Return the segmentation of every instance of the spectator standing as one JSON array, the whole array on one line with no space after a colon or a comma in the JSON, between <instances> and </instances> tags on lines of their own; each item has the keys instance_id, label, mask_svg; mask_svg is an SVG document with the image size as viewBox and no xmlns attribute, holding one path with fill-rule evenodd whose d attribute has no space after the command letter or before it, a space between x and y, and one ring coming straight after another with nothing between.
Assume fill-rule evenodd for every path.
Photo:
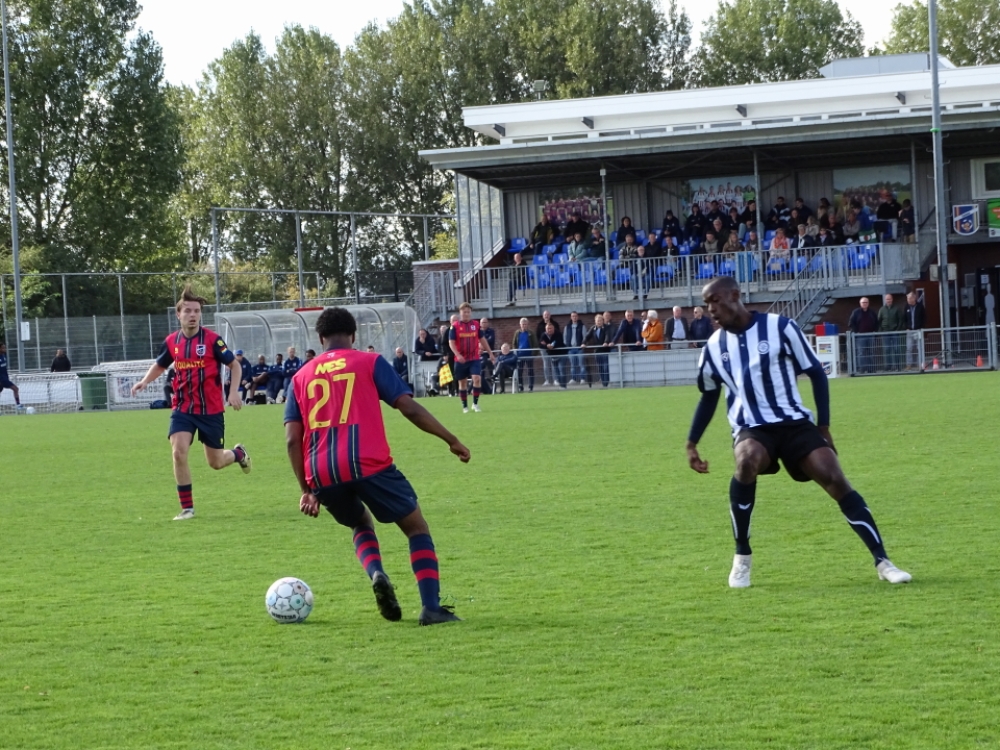
<instances>
[{"instance_id":1,"label":"spectator standing","mask_svg":"<svg viewBox=\"0 0 1000 750\"><path fill-rule=\"evenodd\" d=\"M610 342L611 346L621 345L626 347L626 350L633 351L637 351L641 349L642 336L642 325L641 321L635 318L634 311L630 309L625 311L625 316ZM606 320L609 313L605 313Z\"/></svg>"},{"instance_id":2,"label":"spectator standing","mask_svg":"<svg viewBox=\"0 0 1000 750\"><path fill-rule=\"evenodd\" d=\"M541 340L549 324L553 325L557 333L561 332L561 328L557 322L553 320L549 311L545 310L542 314L542 320L536 325L536 339L541 345ZM552 364L551 358L542 356L543 374L543 385L556 385L554 374L551 368Z\"/></svg>"},{"instance_id":3,"label":"spectator standing","mask_svg":"<svg viewBox=\"0 0 1000 750\"><path fill-rule=\"evenodd\" d=\"M543 356L543 361L549 361L549 366L545 369L550 369L554 378L553 384L557 384L564 389L568 387L564 373L564 357L565 347L561 333L556 330L553 323L549 322L546 326L545 331L539 339L539 343Z\"/></svg>"},{"instance_id":4,"label":"spectator standing","mask_svg":"<svg viewBox=\"0 0 1000 750\"><path fill-rule=\"evenodd\" d=\"M866 296L859 299L859 307L852 312L848 324L848 330L856 334L869 334L877 331L879 322L874 312L869 309L869 300ZM856 338L855 352L858 362L858 371L862 373L872 372L873 337L865 335Z\"/></svg>"},{"instance_id":5,"label":"spectator standing","mask_svg":"<svg viewBox=\"0 0 1000 750\"><path fill-rule=\"evenodd\" d=\"M72 367L71 363L64 349L58 349L50 367L50 372L55 373L71 372Z\"/></svg>"},{"instance_id":6,"label":"spectator standing","mask_svg":"<svg viewBox=\"0 0 1000 750\"><path fill-rule=\"evenodd\" d=\"M436 361L440 355L437 345L426 329L421 328L418 332L418 336L414 344L414 352L420 361Z\"/></svg>"},{"instance_id":7,"label":"spectator standing","mask_svg":"<svg viewBox=\"0 0 1000 750\"><path fill-rule=\"evenodd\" d=\"M490 320L484 317L480 321L481 332L482 336L486 338L488 344L491 352L495 350L496 346L496 335L495 330L490 325ZM481 353L481 359L489 359L489 354L483 350Z\"/></svg>"},{"instance_id":8,"label":"spectator standing","mask_svg":"<svg viewBox=\"0 0 1000 750\"><path fill-rule=\"evenodd\" d=\"M395 356L392 363L394 371L399 375L400 379L409 386L408 360L403 349L400 347L395 348Z\"/></svg>"},{"instance_id":9,"label":"spectator standing","mask_svg":"<svg viewBox=\"0 0 1000 750\"><path fill-rule=\"evenodd\" d=\"M904 309L893 304L894 299L892 294L885 294L884 299L884 304L878 313L878 331L886 335L881 336L886 369L890 371L898 371L901 367L902 351L905 334L899 332L906 331L906 321Z\"/></svg>"},{"instance_id":10,"label":"spectator standing","mask_svg":"<svg viewBox=\"0 0 1000 750\"><path fill-rule=\"evenodd\" d=\"M682 307L676 306L672 308L672 317L667 321L665 329L665 339L670 345L670 349L679 349L689 347L690 334L687 320L682 316Z\"/></svg>"},{"instance_id":11,"label":"spectator standing","mask_svg":"<svg viewBox=\"0 0 1000 750\"><path fill-rule=\"evenodd\" d=\"M609 386L609 369L608 354L610 350L609 345L612 336L612 332L603 315L595 314L594 324L587 333L585 344L587 351L593 354L593 366L588 373L587 382L589 388L597 377L604 388ZM591 373L596 371L596 378Z\"/></svg>"},{"instance_id":12,"label":"spectator standing","mask_svg":"<svg viewBox=\"0 0 1000 750\"><path fill-rule=\"evenodd\" d=\"M907 304L904 313L907 332L906 370L922 369L924 362L918 362L919 357L920 341L922 336L921 332L925 325L925 311L923 302L918 300L916 292L910 291L906 297Z\"/></svg>"},{"instance_id":13,"label":"spectator standing","mask_svg":"<svg viewBox=\"0 0 1000 750\"><path fill-rule=\"evenodd\" d=\"M524 260L522 253L516 252L511 257L508 267L508 301L507 306L512 306L515 304L518 287L527 287L527 265Z\"/></svg>"},{"instance_id":14,"label":"spectator standing","mask_svg":"<svg viewBox=\"0 0 1000 750\"><path fill-rule=\"evenodd\" d=\"M663 325L659 320L657 310L651 309L647 312L645 324L641 333L645 347L649 351L661 351L665 349L664 340L664 330Z\"/></svg>"},{"instance_id":15,"label":"spectator standing","mask_svg":"<svg viewBox=\"0 0 1000 750\"><path fill-rule=\"evenodd\" d=\"M714 331L714 328L710 319L704 315L704 309L698 305L693 311L693 317L689 332L691 341L698 347L703 347Z\"/></svg>"},{"instance_id":16,"label":"spectator standing","mask_svg":"<svg viewBox=\"0 0 1000 750\"><path fill-rule=\"evenodd\" d=\"M239 391L242 395L245 402L252 392L253 382L253 367L251 362L245 357L242 349L238 349L235 354L238 361L241 367L241 373L239 387Z\"/></svg>"},{"instance_id":17,"label":"spectator standing","mask_svg":"<svg viewBox=\"0 0 1000 750\"><path fill-rule=\"evenodd\" d=\"M287 350L287 357L284 362L284 374L285 376L283 384L284 398L287 400L291 387L291 380L301 367L303 362L297 356L295 347L289 347Z\"/></svg>"},{"instance_id":18,"label":"spectator standing","mask_svg":"<svg viewBox=\"0 0 1000 750\"><path fill-rule=\"evenodd\" d=\"M512 351L509 344L503 343L500 350L495 369L495 373L498 384L498 390L497 392L501 394L505 392L505 384L508 379L513 379L514 375L518 368L519 359L516 353Z\"/></svg>"},{"instance_id":19,"label":"spectator standing","mask_svg":"<svg viewBox=\"0 0 1000 750\"><path fill-rule=\"evenodd\" d=\"M167 371L165 375L165 382L163 388L164 398L173 408L174 381L176 377L176 371L172 365Z\"/></svg>"},{"instance_id":20,"label":"spectator standing","mask_svg":"<svg viewBox=\"0 0 1000 750\"><path fill-rule=\"evenodd\" d=\"M779 196L774 207L773 207L766 220L766 225L771 229L786 228L789 219L791 215L791 208L786 204L783 196Z\"/></svg>"},{"instance_id":21,"label":"spectator standing","mask_svg":"<svg viewBox=\"0 0 1000 750\"><path fill-rule=\"evenodd\" d=\"M905 243L911 243L915 242L915 216L912 202L908 199L904 199L899 215L899 234Z\"/></svg>"},{"instance_id":22,"label":"spectator standing","mask_svg":"<svg viewBox=\"0 0 1000 750\"><path fill-rule=\"evenodd\" d=\"M533 390L535 378L534 359L539 348L538 337L529 329L529 320L523 316L519 322L519 329L514 333L511 346L517 356L518 382L518 391L523 393L525 382L525 373L527 370L529 392Z\"/></svg>"},{"instance_id":23,"label":"spectator standing","mask_svg":"<svg viewBox=\"0 0 1000 750\"><path fill-rule=\"evenodd\" d=\"M578 383L583 384L585 379L583 348L586 335L586 326L580 321L578 313L574 311L570 314L571 319L564 329L563 336L564 343L568 351L569 365L569 384Z\"/></svg>"}]
</instances>

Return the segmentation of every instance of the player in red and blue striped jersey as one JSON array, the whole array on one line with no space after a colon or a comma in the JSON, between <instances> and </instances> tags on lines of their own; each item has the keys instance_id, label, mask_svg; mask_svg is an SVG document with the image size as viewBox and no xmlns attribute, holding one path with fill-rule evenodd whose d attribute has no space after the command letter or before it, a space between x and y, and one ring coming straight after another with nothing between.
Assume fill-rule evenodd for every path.
<instances>
[{"instance_id":1,"label":"player in red and blue striped jersey","mask_svg":"<svg viewBox=\"0 0 1000 750\"><path fill-rule=\"evenodd\" d=\"M223 394L222 369L229 368L232 383L240 383L242 376L242 366L217 333L201 326L202 308L206 300L193 294L189 286L184 288L175 312L182 327L167 337L155 362L146 374L132 389L133 395L143 390L173 364L175 375L173 382L173 408L168 436L172 449L174 471L181 511L173 520L186 520L194 517L191 473L188 461L188 454L196 432L203 445L209 467L219 470L237 462L245 473L250 473L251 461L244 446L238 444L231 450L224 450L224 414L226 403ZM242 404L238 388L231 388L227 403L238 411Z\"/></svg>"},{"instance_id":2,"label":"player in red and blue striped jersey","mask_svg":"<svg viewBox=\"0 0 1000 750\"><path fill-rule=\"evenodd\" d=\"M353 530L356 555L371 580L379 611L387 620L398 621L403 616L392 585L383 568L373 521L397 524L409 540L410 556L422 603L419 625L429 625L459 620L449 608L440 605L438 563L435 548L412 486L395 466L386 439L380 400L395 408L419 428L444 440L460 461L469 462L470 452L462 443L412 398L412 392L380 354L353 350L357 325L350 312L342 308L328 308L319 316L315 328L325 351L303 365L293 378L285 413L286 441L291 465L302 491L300 511L315 518L322 504L337 522Z\"/></svg>"},{"instance_id":3,"label":"player in red and blue striped jersey","mask_svg":"<svg viewBox=\"0 0 1000 750\"><path fill-rule=\"evenodd\" d=\"M467 302L463 302L459 308L460 319L454 323L449 331L449 345L455 356L454 377L457 382L464 413L468 413L468 380L471 375L473 392L473 411L480 412L478 402L481 391L481 376L482 368L480 352L488 353L490 359L495 365L496 359L483 331L480 322L472 319L472 306Z\"/></svg>"}]
</instances>

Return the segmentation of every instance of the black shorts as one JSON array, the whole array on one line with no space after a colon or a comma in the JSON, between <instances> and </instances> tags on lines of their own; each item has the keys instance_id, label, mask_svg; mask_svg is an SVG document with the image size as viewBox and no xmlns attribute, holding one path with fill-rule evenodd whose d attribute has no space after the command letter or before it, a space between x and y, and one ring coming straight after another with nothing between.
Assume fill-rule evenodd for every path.
<instances>
[{"instance_id":1,"label":"black shorts","mask_svg":"<svg viewBox=\"0 0 1000 750\"><path fill-rule=\"evenodd\" d=\"M339 524L352 528L359 524L364 514L365 505L369 508L376 519L382 523L395 523L410 514L418 507L416 493L404 475L393 464L388 469L361 479L318 489L313 493Z\"/></svg>"},{"instance_id":2,"label":"black shorts","mask_svg":"<svg viewBox=\"0 0 1000 750\"><path fill-rule=\"evenodd\" d=\"M794 421L763 425L741 430L734 439L734 447L745 440L752 439L764 446L770 458L770 465L762 474L774 474L780 471L779 460L793 479L799 482L807 482L812 480L800 469L800 462L815 450L829 446L816 425L809 420Z\"/></svg>"},{"instance_id":3,"label":"black shorts","mask_svg":"<svg viewBox=\"0 0 1000 750\"><path fill-rule=\"evenodd\" d=\"M471 376L481 376L482 370L482 364L481 360L477 359L473 361L467 361L463 363L456 362L453 366L454 380L460 380L467 379Z\"/></svg>"},{"instance_id":4,"label":"black shorts","mask_svg":"<svg viewBox=\"0 0 1000 750\"><path fill-rule=\"evenodd\" d=\"M13 389L15 386L13 382L9 379L4 379L0 378L0 392L4 389Z\"/></svg>"},{"instance_id":5,"label":"black shorts","mask_svg":"<svg viewBox=\"0 0 1000 750\"><path fill-rule=\"evenodd\" d=\"M194 415L172 410L168 434L168 438L176 433L185 432L198 435L200 442L211 448L220 449L224 447L224 414L208 415Z\"/></svg>"}]
</instances>

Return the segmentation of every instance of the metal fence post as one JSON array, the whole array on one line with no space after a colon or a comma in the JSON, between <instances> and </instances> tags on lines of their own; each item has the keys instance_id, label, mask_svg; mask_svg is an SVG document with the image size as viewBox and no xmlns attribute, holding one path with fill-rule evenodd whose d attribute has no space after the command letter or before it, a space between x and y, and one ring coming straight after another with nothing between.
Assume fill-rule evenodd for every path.
<instances>
[{"instance_id":1,"label":"metal fence post","mask_svg":"<svg viewBox=\"0 0 1000 750\"><path fill-rule=\"evenodd\" d=\"M153 337L152 318L151 314L148 314L149 337L150 349L150 357L155 359L155 355L153 345Z\"/></svg>"},{"instance_id":2,"label":"metal fence post","mask_svg":"<svg viewBox=\"0 0 1000 750\"><path fill-rule=\"evenodd\" d=\"M847 343L847 372L849 376L855 375L854 362L854 333L848 330L846 339Z\"/></svg>"},{"instance_id":3,"label":"metal fence post","mask_svg":"<svg viewBox=\"0 0 1000 750\"><path fill-rule=\"evenodd\" d=\"M100 352L99 348L96 315L94 315L93 318L94 347L95 351L95 365L100 363Z\"/></svg>"},{"instance_id":4,"label":"metal fence post","mask_svg":"<svg viewBox=\"0 0 1000 750\"><path fill-rule=\"evenodd\" d=\"M37 369L41 369L41 348L40 325L39 320L36 316L35 320L36 346L36 361Z\"/></svg>"},{"instance_id":5,"label":"metal fence post","mask_svg":"<svg viewBox=\"0 0 1000 750\"><path fill-rule=\"evenodd\" d=\"M124 360L128 360L127 351L126 334L124 309L123 283L121 274L118 274L118 280L120 304L120 319L122 339L123 355Z\"/></svg>"},{"instance_id":6,"label":"metal fence post","mask_svg":"<svg viewBox=\"0 0 1000 750\"><path fill-rule=\"evenodd\" d=\"M221 291L220 270L217 215L214 208L210 210L213 252L215 271L215 291L216 303L215 307L217 312L220 310L221 300Z\"/></svg>"},{"instance_id":7,"label":"metal fence post","mask_svg":"<svg viewBox=\"0 0 1000 750\"><path fill-rule=\"evenodd\" d=\"M428 224L428 218L425 214L423 218L423 240L424 260L429 261L429 242L428 231L429 233Z\"/></svg>"},{"instance_id":8,"label":"metal fence post","mask_svg":"<svg viewBox=\"0 0 1000 750\"><path fill-rule=\"evenodd\" d=\"M925 372L925 365L926 361L925 356L925 346L924 331L922 328L919 332L918 347L919 367L921 372Z\"/></svg>"},{"instance_id":9,"label":"metal fence post","mask_svg":"<svg viewBox=\"0 0 1000 750\"><path fill-rule=\"evenodd\" d=\"M539 288L540 286L538 272L536 269L536 275L534 287L535 295L535 299L536 315L541 315L540 292Z\"/></svg>"},{"instance_id":10,"label":"metal fence post","mask_svg":"<svg viewBox=\"0 0 1000 750\"><path fill-rule=\"evenodd\" d=\"M315 272L316 280L316 297L317 301L321 299L320 286L321 286L320 281L320 276L319 272Z\"/></svg>"},{"instance_id":11,"label":"metal fence post","mask_svg":"<svg viewBox=\"0 0 1000 750\"><path fill-rule=\"evenodd\" d=\"M990 325L988 328L988 332L987 339L988 339L990 363L990 369L997 369L997 325Z\"/></svg>"},{"instance_id":12,"label":"metal fence post","mask_svg":"<svg viewBox=\"0 0 1000 750\"><path fill-rule=\"evenodd\" d=\"M352 263L355 294L355 303L360 305L361 301L361 296L359 282L358 260L356 238L356 223L355 216L352 212L350 216L351 246Z\"/></svg>"},{"instance_id":13,"label":"metal fence post","mask_svg":"<svg viewBox=\"0 0 1000 750\"><path fill-rule=\"evenodd\" d=\"M2 316L4 340L6 340L7 323L6 306L6 293L4 276L0 273L0 310L2 310Z\"/></svg>"},{"instance_id":14,"label":"metal fence post","mask_svg":"<svg viewBox=\"0 0 1000 750\"><path fill-rule=\"evenodd\" d=\"M619 384L620 388L624 388L624 372L623 374L624 365L623 348L620 344L618 347L619 373Z\"/></svg>"},{"instance_id":15,"label":"metal fence post","mask_svg":"<svg viewBox=\"0 0 1000 750\"><path fill-rule=\"evenodd\" d=\"M301 225L301 216L297 211L294 217L295 221L296 239L296 251L298 278L299 300L299 307L305 307L304 274Z\"/></svg>"},{"instance_id":16,"label":"metal fence post","mask_svg":"<svg viewBox=\"0 0 1000 750\"><path fill-rule=\"evenodd\" d=\"M492 284L492 274L489 268L484 269L486 276L486 280L488 303L488 313L491 320L494 316L494 306Z\"/></svg>"},{"instance_id":17,"label":"metal fence post","mask_svg":"<svg viewBox=\"0 0 1000 750\"><path fill-rule=\"evenodd\" d=\"M62 285L63 306L64 320L64 345L67 357L71 357L69 336L68 313L68 303L67 298L66 277L64 273L61 277Z\"/></svg>"}]
</instances>

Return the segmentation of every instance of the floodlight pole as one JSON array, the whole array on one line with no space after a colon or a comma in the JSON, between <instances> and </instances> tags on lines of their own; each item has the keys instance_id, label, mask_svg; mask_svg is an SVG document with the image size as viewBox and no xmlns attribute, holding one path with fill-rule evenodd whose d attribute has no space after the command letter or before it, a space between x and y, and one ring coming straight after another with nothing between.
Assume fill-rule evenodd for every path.
<instances>
[{"instance_id":1,"label":"floodlight pole","mask_svg":"<svg viewBox=\"0 0 1000 750\"><path fill-rule=\"evenodd\" d=\"M296 242L297 268L298 273L299 307L305 307L304 277L303 262L302 234L301 229L301 215L296 211L295 216ZM317 297L318 295L318 286L317 288Z\"/></svg>"},{"instance_id":2,"label":"floodlight pole","mask_svg":"<svg viewBox=\"0 0 1000 750\"><path fill-rule=\"evenodd\" d=\"M8 159L11 228L12 256L14 287L15 315L15 335L17 343L18 371L24 371L24 349L21 332L23 315L19 247L18 216L13 129L13 118L8 47L7 18L6 0L0 0L0 15L2 15L2 47L5 95L6 139Z\"/></svg>"},{"instance_id":3,"label":"floodlight pole","mask_svg":"<svg viewBox=\"0 0 1000 750\"><path fill-rule=\"evenodd\" d=\"M216 305L215 310L217 313L221 311L221 294L220 273L217 216L216 210L214 208L210 210L212 236L213 252L215 271L215 287Z\"/></svg>"},{"instance_id":4,"label":"floodlight pole","mask_svg":"<svg viewBox=\"0 0 1000 750\"><path fill-rule=\"evenodd\" d=\"M929 28L929 62L931 77L932 109L932 128L936 215L936 242L937 240L941 317L941 325L944 332L944 356L946 365L950 360L950 336L948 332L950 325L950 295L948 271L948 258L943 151L938 70L938 36L936 0L928 0Z\"/></svg>"}]
</instances>

